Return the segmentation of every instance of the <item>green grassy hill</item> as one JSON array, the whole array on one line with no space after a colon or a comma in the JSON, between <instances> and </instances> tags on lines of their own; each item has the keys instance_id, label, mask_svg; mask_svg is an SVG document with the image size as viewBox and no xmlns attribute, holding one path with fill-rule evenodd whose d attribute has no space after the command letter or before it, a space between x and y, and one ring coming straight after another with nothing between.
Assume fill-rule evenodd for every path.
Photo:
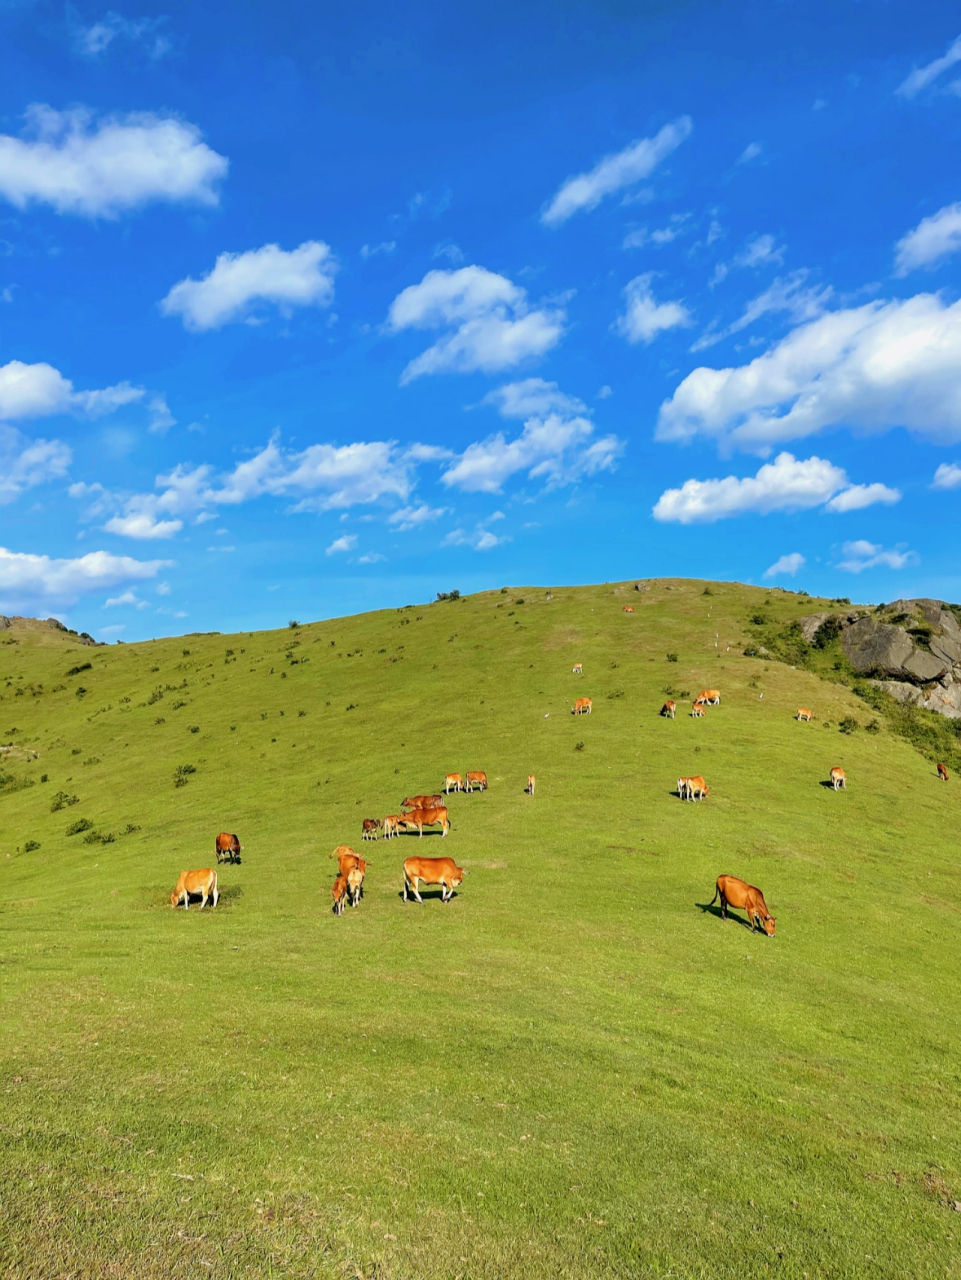
<instances>
[{"instance_id":1,"label":"green grassy hill","mask_svg":"<svg viewBox=\"0 0 961 1280\"><path fill-rule=\"evenodd\" d=\"M271 632L87 648L61 632L16 627L0 635L2 775L2 1024L0 1028L0 1270L9 1277L557 1277L961 1277L958 943L961 912L957 783L939 784L929 761L889 731L839 733L841 720L871 718L850 690L788 665L742 656L758 608L778 627L824 602L739 586L660 580L638 593L629 584L500 592ZM403 796L440 787L445 771L487 770L489 793L451 796L452 833L373 844L364 902L338 919L329 910L336 844L360 845L361 818L396 813ZM402 860L413 853L453 855L471 872L451 904L402 905ZM212 865L219 830L241 835L243 864L221 867L218 910L172 912L167 897L181 869ZM760 885L778 922L774 941L705 909L721 871ZM673 793L680 774L703 773L713 790L704 804L682 804ZM708 685L722 690L722 705L697 722L681 703ZM836 794L823 785L833 764L846 768L849 790ZM677 693L677 721L657 717L667 689ZM570 716L576 695L594 697L591 717ZM799 704L814 709L812 725L792 719Z\"/></svg>"}]
</instances>

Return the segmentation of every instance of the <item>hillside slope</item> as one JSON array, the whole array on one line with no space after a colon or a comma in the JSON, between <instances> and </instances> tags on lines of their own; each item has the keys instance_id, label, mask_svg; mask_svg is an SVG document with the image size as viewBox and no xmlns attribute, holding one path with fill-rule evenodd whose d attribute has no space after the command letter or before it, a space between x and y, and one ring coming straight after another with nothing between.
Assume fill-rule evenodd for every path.
<instances>
[{"instance_id":1,"label":"hillside slope","mask_svg":"<svg viewBox=\"0 0 961 1280\"><path fill-rule=\"evenodd\" d=\"M11 628L0 637L2 774L3 957L0 1255L10 1276L653 1276L957 1276L961 1193L957 985L961 886L956 848L956 783L939 784L927 760L886 731L840 734L839 723L866 713L852 693L809 672L742 656L756 611L779 626L827 602L733 585L660 580L639 593L628 584L499 592L266 633L202 636L92 649L61 633ZM344 841L360 849L360 818L396 812L404 795L439 788L445 771L487 770L490 792L451 798L452 832L373 845L364 903L338 920L330 913L331 849ZM220 868L221 902L216 912L171 912L167 898L180 869L212 865L219 830L240 833L244 862ZM453 855L470 873L452 904L402 905L400 863L412 853ZM705 909L721 871L760 885L778 922L774 941ZM681 804L673 792L680 774L703 773L713 790L704 804ZM697 722L681 703L707 685L721 689L722 705ZM833 764L846 768L849 790L836 794L823 784ZM593 696L592 716L571 717L574 696ZM678 719L658 718L667 690L677 694ZM812 725L792 719L799 704L815 711Z\"/></svg>"}]
</instances>

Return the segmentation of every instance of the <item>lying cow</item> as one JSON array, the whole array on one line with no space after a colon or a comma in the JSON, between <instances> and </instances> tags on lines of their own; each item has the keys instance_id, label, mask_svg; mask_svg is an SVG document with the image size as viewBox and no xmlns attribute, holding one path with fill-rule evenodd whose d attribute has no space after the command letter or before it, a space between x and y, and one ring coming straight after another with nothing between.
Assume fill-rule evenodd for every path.
<instances>
[{"instance_id":1,"label":"lying cow","mask_svg":"<svg viewBox=\"0 0 961 1280\"><path fill-rule=\"evenodd\" d=\"M459 791L463 791L463 780L461 774L447 774L445 778L444 790L447 795L452 790Z\"/></svg>"},{"instance_id":2,"label":"lying cow","mask_svg":"<svg viewBox=\"0 0 961 1280\"><path fill-rule=\"evenodd\" d=\"M377 830L383 826L383 820L379 819L364 818L362 821L362 840L377 840Z\"/></svg>"},{"instance_id":3,"label":"lying cow","mask_svg":"<svg viewBox=\"0 0 961 1280\"><path fill-rule=\"evenodd\" d=\"M181 872L174 890L170 896L171 907L177 908L182 900L185 910L189 910L189 899L192 895L201 897L201 910L205 907L209 898L212 902L212 906L216 907L219 897L216 869L201 869Z\"/></svg>"},{"instance_id":4,"label":"lying cow","mask_svg":"<svg viewBox=\"0 0 961 1280\"><path fill-rule=\"evenodd\" d=\"M240 853L243 847L240 843L236 834L220 833L216 838L215 850L218 866L222 861L235 862L240 862Z\"/></svg>"},{"instance_id":5,"label":"lying cow","mask_svg":"<svg viewBox=\"0 0 961 1280\"><path fill-rule=\"evenodd\" d=\"M446 807L442 806L434 808L415 809L401 816L400 823L407 828L413 825L417 827L420 839L422 838L424 826L442 825L444 838L450 829L449 813Z\"/></svg>"},{"instance_id":6,"label":"lying cow","mask_svg":"<svg viewBox=\"0 0 961 1280\"><path fill-rule=\"evenodd\" d=\"M846 789L846 778L844 769L840 767L833 767L830 771L830 782L836 792L840 788Z\"/></svg>"},{"instance_id":7,"label":"lying cow","mask_svg":"<svg viewBox=\"0 0 961 1280\"><path fill-rule=\"evenodd\" d=\"M338 875L334 883L331 893L333 901L333 913L339 916L343 914L346 899L348 891L348 879L343 875Z\"/></svg>"},{"instance_id":8,"label":"lying cow","mask_svg":"<svg viewBox=\"0 0 961 1280\"><path fill-rule=\"evenodd\" d=\"M585 714L591 714L592 710L592 698L577 698L572 709L572 714L576 715Z\"/></svg>"},{"instance_id":9,"label":"lying cow","mask_svg":"<svg viewBox=\"0 0 961 1280\"><path fill-rule=\"evenodd\" d=\"M466 792L471 794L473 790L484 790L488 789L487 773L480 771L466 773Z\"/></svg>"},{"instance_id":10,"label":"lying cow","mask_svg":"<svg viewBox=\"0 0 961 1280\"><path fill-rule=\"evenodd\" d=\"M722 875L717 878L715 894L709 905L713 905L720 896L721 914L726 920L728 907L746 910L753 933L759 923L768 937L775 936L776 920L768 911L762 892L757 888L736 877L728 875Z\"/></svg>"},{"instance_id":11,"label":"lying cow","mask_svg":"<svg viewBox=\"0 0 961 1280\"><path fill-rule=\"evenodd\" d=\"M627 605L622 606L623 612L630 614L634 614L634 607Z\"/></svg>"},{"instance_id":12,"label":"lying cow","mask_svg":"<svg viewBox=\"0 0 961 1280\"><path fill-rule=\"evenodd\" d=\"M419 882L423 881L425 885L440 884L442 888L442 902L449 903L455 889L460 886L466 873L464 869L457 866L452 858L419 858L413 857L405 860L403 867L404 873L404 885L403 900L407 903L409 888L418 904L423 902L418 890Z\"/></svg>"},{"instance_id":13,"label":"lying cow","mask_svg":"<svg viewBox=\"0 0 961 1280\"><path fill-rule=\"evenodd\" d=\"M418 795L405 798L402 802L402 808L407 809L439 807L443 802L442 794L435 794L431 795Z\"/></svg>"},{"instance_id":14,"label":"lying cow","mask_svg":"<svg viewBox=\"0 0 961 1280\"><path fill-rule=\"evenodd\" d=\"M806 708L800 707L797 712L797 720L800 722L811 722L813 718L811 710Z\"/></svg>"},{"instance_id":15,"label":"lying cow","mask_svg":"<svg viewBox=\"0 0 961 1280\"><path fill-rule=\"evenodd\" d=\"M663 705L659 714L664 717L675 719L676 715L676 702L672 700L667 700Z\"/></svg>"},{"instance_id":16,"label":"lying cow","mask_svg":"<svg viewBox=\"0 0 961 1280\"><path fill-rule=\"evenodd\" d=\"M947 782L949 778L948 772L944 764L939 762L937 765L937 773L940 780Z\"/></svg>"}]
</instances>

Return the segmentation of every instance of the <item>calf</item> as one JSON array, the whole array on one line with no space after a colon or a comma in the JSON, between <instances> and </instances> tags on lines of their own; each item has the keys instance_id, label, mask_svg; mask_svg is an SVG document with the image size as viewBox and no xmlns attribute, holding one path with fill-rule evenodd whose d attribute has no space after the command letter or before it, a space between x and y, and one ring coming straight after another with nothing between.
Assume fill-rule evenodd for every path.
<instances>
[{"instance_id":1,"label":"calf","mask_svg":"<svg viewBox=\"0 0 961 1280\"><path fill-rule=\"evenodd\" d=\"M333 913L339 916L343 914L346 899L348 892L348 879L343 875L338 875L334 883L331 893L333 901Z\"/></svg>"},{"instance_id":2,"label":"calf","mask_svg":"<svg viewBox=\"0 0 961 1280\"><path fill-rule=\"evenodd\" d=\"M403 901L408 902L408 888L418 903L424 903L418 891L419 882L423 881L425 885L438 884L442 885L442 902L449 903L455 889L460 886L466 873L464 869L457 866L452 858L419 858L413 857L405 860L403 868L404 872L404 882Z\"/></svg>"},{"instance_id":3,"label":"calf","mask_svg":"<svg viewBox=\"0 0 961 1280\"><path fill-rule=\"evenodd\" d=\"M399 834L399 824L401 820L401 815L389 815L384 818L383 822L385 839L391 839Z\"/></svg>"},{"instance_id":4,"label":"calf","mask_svg":"<svg viewBox=\"0 0 961 1280\"><path fill-rule=\"evenodd\" d=\"M721 912L722 918L726 919L728 906L746 910L753 933L759 923L767 936L774 937L776 922L767 909L763 894L758 888L749 885L741 879L728 875L722 875L717 878L715 894L709 905L713 905L720 896Z\"/></svg>"},{"instance_id":5,"label":"calf","mask_svg":"<svg viewBox=\"0 0 961 1280\"><path fill-rule=\"evenodd\" d=\"M701 775L690 777L678 777L677 788L680 799L694 801L705 798L710 793L710 789Z\"/></svg>"},{"instance_id":6,"label":"calf","mask_svg":"<svg viewBox=\"0 0 961 1280\"><path fill-rule=\"evenodd\" d=\"M452 790L459 791L463 791L463 780L461 774L447 774L445 778L444 790L447 795Z\"/></svg>"},{"instance_id":7,"label":"calf","mask_svg":"<svg viewBox=\"0 0 961 1280\"><path fill-rule=\"evenodd\" d=\"M811 710L802 707L797 710L797 719L799 722L803 721L808 722L812 721L813 716Z\"/></svg>"},{"instance_id":8,"label":"calf","mask_svg":"<svg viewBox=\"0 0 961 1280\"><path fill-rule=\"evenodd\" d=\"M170 895L171 906L175 908L183 901L185 910L189 910L189 897L195 894L201 897L201 911L206 905L208 898L212 900L212 906L216 907L219 897L217 882L217 872L211 868L181 872L175 888Z\"/></svg>"},{"instance_id":9,"label":"calf","mask_svg":"<svg viewBox=\"0 0 961 1280\"><path fill-rule=\"evenodd\" d=\"M668 700L663 705L660 711L660 715L668 718L675 719L676 713L676 702L672 700Z\"/></svg>"},{"instance_id":10,"label":"calf","mask_svg":"<svg viewBox=\"0 0 961 1280\"><path fill-rule=\"evenodd\" d=\"M363 818L362 823L362 840L376 840L378 828L383 827L383 821L380 819Z\"/></svg>"},{"instance_id":11,"label":"calf","mask_svg":"<svg viewBox=\"0 0 961 1280\"><path fill-rule=\"evenodd\" d=\"M627 605L622 606L623 612L630 614L634 614L634 607Z\"/></svg>"},{"instance_id":12,"label":"calf","mask_svg":"<svg viewBox=\"0 0 961 1280\"><path fill-rule=\"evenodd\" d=\"M531 796L533 796L535 791L535 776L529 774L527 784L527 793Z\"/></svg>"},{"instance_id":13,"label":"calf","mask_svg":"<svg viewBox=\"0 0 961 1280\"><path fill-rule=\"evenodd\" d=\"M405 798L402 802L402 808L408 809L437 807L442 804L442 794L435 794L431 795L418 795Z\"/></svg>"},{"instance_id":14,"label":"calf","mask_svg":"<svg viewBox=\"0 0 961 1280\"><path fill-rule=\"evenodd\" d=\"M572 714L576 715L585 714L591 714L592 710L592 698L577 698L572 709Z\"/></svg>"},{"instance_id":15,"label":"calf","mask_svg":"<svg viewBox=\"0 0 961 1280\"><path fill-rule=\"evenodd\" d=\"M688 799L688 787L689 779L686 777L679 777L677 780L677 789L679 797L682 801Z\"/></svg>"},{"instance_id":16,"label":"calf","mask_svg":"<svg viewBox=\"0 0 961 1280\"><path fill-rule=\"evenodd\" d=\"M218 866L222 861L237 862L241 861L239 856L243 847L240 843L237 835L223 832L216 837L215 850Z\"/></svg>"},{"instance_id":17,"label":"calf","mask_svg":"<svg viewBox=\"0 0 961 1280\"><path fill-rule=\"evenodd\" d=\"M572 668L572 674L582 674L582 664L583 663L579 662L574 664Z\"/></svg>"},{"instance_id":18,"label":"calf","mask_svg":"<svg viewBox=\"0 0 961 1280\"><path fill-rule=\"evenodd\" d=\"M937 773L940 780L947 782L949 777L948 772L944 764L939 762L937 765Z\"/></svg>"},{"instance_id":19,"label":"calf","mask_svg":"<svg viewBox=\"0 0 961 1280\"><path fill-rule=\"evenodd\" d=\"M846 779L844 769L840 767L833 767L830 771L830 782L836 792L840 788L846 789Z\"/></svg>"},{"instance_id":20,"label":"calf","mask_svg":"<svg viewBox=\"0 0 961 1280\"><path fill-rule=\"evenodd\" d=\"M699 702L695 702L692 707L691 717L696 718L705 718L705 711L704 704Z\"/></svg>"},{"instance_id":21,"label":"calf","mask_svg":"<svg viewBox=\"0 0 961 1280\"><path fill-rule=\"evenodd\" d=\"M358 866L348 872L347 878L348 890L348 894L352 907L358 907L360 898L363 896L363 884L365 876L365 871Z\"/></svg>"},{"instance_id":22,"label":"calf","mask_svg":"<svg viewBox=\"0 0 961 1280\"><path fill-rule=\"evenodd\" d=\"M446 807L442 806L436 808L416 809L402 815L400 821L405 827L414 826L418 828L419 837L422 838L424 826L442 825L444 838L450 829L449 813Z\"/></svg>"},{"instance_id":23,"label":"calf","mask_svg":"<svg viewBox=\"0 0 961 1280\"><path fill-rule=\"evenodd\" d=\"M467 772L466 777L466 791L471 794L473 790L484 790L488 789L488 782L486 773L481 771Z\"/></svg>"}]
</instances>

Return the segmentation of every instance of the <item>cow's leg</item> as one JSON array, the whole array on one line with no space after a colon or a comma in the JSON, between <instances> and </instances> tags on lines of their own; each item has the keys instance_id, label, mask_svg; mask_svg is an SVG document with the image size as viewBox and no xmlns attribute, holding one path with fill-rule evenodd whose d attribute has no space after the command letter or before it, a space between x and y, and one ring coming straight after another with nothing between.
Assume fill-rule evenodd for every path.
<instances>
[{"instance_id":1,"label":"cow's leg","mask_svg":"<svg viewBox=\"0 0 961 1280\"><path fill-rule=\"evenodd\" d=\"M419 883L420 877L415 876L413 880L412 887L414 896L417 902L423 904L423 900L419 893Z\"/></svg>"},{"instance_id":2,"label":"cow's leg","mask_svg":"<svg viewBox=\"0 0 961 1280\"><path fill-rule=\"evenodd\" d=\"M212 890L212 907L216 908L219 898L219 891L215 880Z\"/></svg>"},{"instance_id":3,"label":"cow's leg","mask_svg":"<svg viewBox=\"0 0 961 1280\"><path fill-rule=\"evenodd\" d=\"M403 901L406 903L408 900L408 890L409 884L406 873L404 878Z\"/></svg>"},{"instance_id":4,"label":"cow's leg","mask_svg":"<svg viewBox=\"0 0 961 1280\"><path fill-rule=\"evenodd\" d=\"M722 891L720 897L721 915L722 919L727 919L727 899Z\"/></svg>"}]
</instances>

